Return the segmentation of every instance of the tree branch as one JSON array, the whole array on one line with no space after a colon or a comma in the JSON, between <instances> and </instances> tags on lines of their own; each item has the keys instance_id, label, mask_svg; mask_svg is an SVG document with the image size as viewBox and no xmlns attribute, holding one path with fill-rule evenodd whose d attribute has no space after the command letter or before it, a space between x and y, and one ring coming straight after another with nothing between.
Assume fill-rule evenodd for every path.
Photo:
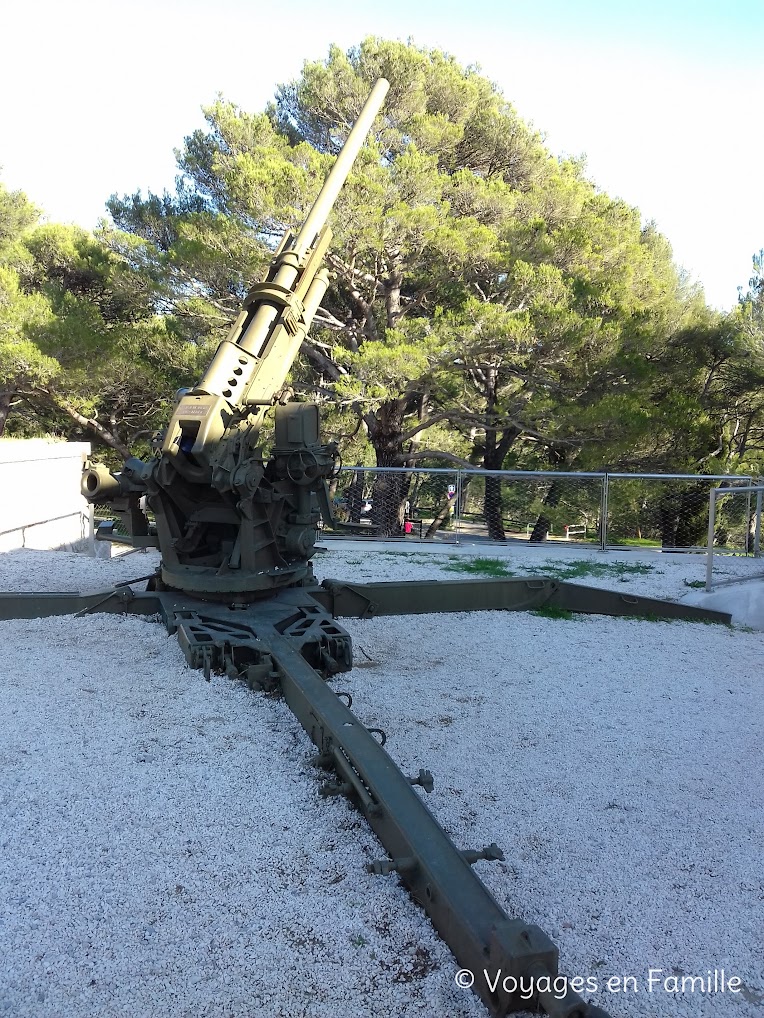
<instances>
[{"instance_id":1,"label":"tree branch","mask_svg":"<svg viewBox=\"0 0 764 1018\"><path fill-rule=\"evenodd\" d=\"M442 450L423 450L400 454L394 458L397 462L403 465L415 460L419 460L425 458L442 459L462 467L467 470L472 470L479 469L472 463L460 457Z\"/></svg>"},{"instance_id":2,"label":"tree branch","mask_svg":"<svg viewBox=\"0 0 764 1018\"><path fill-rule=\"evenodd\" d=\"M95 433L103 442L116 451L125 459L130 457L131 451L117 436L102 425L94 418L89 418L83 415L64 398L51 390L38 387L35 391L47 399L54 406L63 412L82 427Z\"/></svg>"},{"instance_id":3,"label":"tree branch","mask_svg":"<svg viewBox=\"0 0 764 1018\"><path fill-rule=\"evenodd\" d=\"M340 366L336 362L314 346L310 341L303 340L300 347L300 351L323 373L330 377L332 381L338 381L342 376L347 374L347 371Z\"/></svg>"}]
</instances>

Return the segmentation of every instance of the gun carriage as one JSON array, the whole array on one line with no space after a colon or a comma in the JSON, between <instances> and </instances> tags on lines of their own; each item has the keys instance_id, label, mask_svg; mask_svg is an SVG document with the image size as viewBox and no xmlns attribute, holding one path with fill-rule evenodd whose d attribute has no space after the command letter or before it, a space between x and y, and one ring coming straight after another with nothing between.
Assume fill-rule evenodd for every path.
<instances>
[{"instance_id":1,"label":"gun carriage","mask_svg":"<svg viewBox=\"0 0 764 1018\"><path fill-rule=\"evenodd\" d=\"M543 989L558 972L558 949L540 928L506 914L470 867L479 859L504 858L495 844L476 850L457 849L413 786L432 792L434 779L427 769L405 777L384 750L384 734L364 726L352 712L349 695L334 692L326 679L352 667L352 642L337 618L442 611L535 609L545 605L604 614L730 619L717 613L538 578L440 582L348 584L334 579L317 584L311 567L321 515L335 529L326 485L337 465L337 445L321 443L317 406L305 402L273 406L330 281L322 262L332 237L326 219L383 102L389 84L378 81L299 233L284 236L265 279L253 286L238 317L198 385L179 394L175 410L150 462L129 458L119 473L89 465L83 476L83 493L92 502L110 502L119 525L102 523L97 538L160 549L162 566L143 591L130 586L94 594L0 595L0 618L107 611L157 615L177 638L190 666L244 680L253 689L279 691L317 748L315 763L329 773L321 794L347 796L362 813L389 854L372 866L378 874L396 873L464 967L532 980L538 989L533 1002L499 983L492 991L482 979L474 984L492 1015L534 1007L555 1018L602 1018L606 1013L567 989L564 995ZM259 439L263 418L273 407L276 439L268 457Z\"/></svg>"}]
</instances>

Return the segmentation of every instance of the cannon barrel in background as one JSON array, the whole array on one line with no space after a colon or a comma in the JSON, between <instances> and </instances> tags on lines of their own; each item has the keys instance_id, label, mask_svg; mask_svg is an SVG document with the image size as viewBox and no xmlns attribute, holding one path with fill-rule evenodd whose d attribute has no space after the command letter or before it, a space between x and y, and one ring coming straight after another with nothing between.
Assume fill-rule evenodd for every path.
<instances>
[{"instance_id":1,"label":"cannon barrel in background","mask_svg":"<svg viewBox=\"0 0 764 1018\"><path fill-rule=\"evenodd\" d=\"M91 502L103 501L107 502L123 493L119 480L108 468L101 464L91 465L86 463L81 480L81 491L83 496Z\"/></svg>"},{"instance_id":2,"label":"cannon barrel in background","mask_svg":"<svg viewBox=\"0 0 764 1018\"><path fill-rule=\"evenodd\" d=\"M91 503L109 503L123 496L142 495L146 489L145 481L151 470L151 466L134 457L128 457L120 471L112 471L103 464L94 464L88 460L85 464L81 479L81 494Z\"/></svg>"}]
</instances>

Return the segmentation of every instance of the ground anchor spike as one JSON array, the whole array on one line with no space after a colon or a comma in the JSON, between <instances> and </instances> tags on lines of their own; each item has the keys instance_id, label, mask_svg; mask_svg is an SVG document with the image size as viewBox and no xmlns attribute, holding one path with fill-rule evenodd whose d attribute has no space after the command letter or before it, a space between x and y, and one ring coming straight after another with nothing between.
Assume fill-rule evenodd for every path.
<instances>
[{"instance_id":1,"label":"ground anchor spike","mask_svg":"<svg viewBox=\"0 0 764 1018\"><path fill-rule=\"evenodd\" d=\"M320 789L320 794L323 798L327 798L342 795L349 796L353 790L353 786L348 782L339 783L330 781L324 783Z\"/></svg>"},{"instance_id":2,"label":"ground anchor spike","mask_svg":"<svg viewBox=\"0 0 764 1018\"><path fill-rule=\"evenodd\" d=\"M428 770L420 769L417 776L408 777L408 781L413 785L420 785L428 794L432 792L434 788L434 781L432 773Z\"/></svg>"},{"instance_id":3,"label":"ground anchor spike","mask_svg":"<svg viewBox=\"0 0 764 1018\"><path fill-rule=\"evenodd\" d=\"M465 850L461 853L465 860L471 865L480 860L497 861L505 861L505 856L501 850L494 842L480 850Z\"/></svg>"},{"instance_id":4,"label":"ground anchor spike","mask_svg":"<svg viewBox=\"0 0 764 1018\"><path fill-rule=\"evenodd\" d=\"M323 751L310 757L309 762L312 766L329 771L334 765L334 758L329 751Z\"/></svg>"},{"instance_id":5,"label":"ground anchor spike","mask_svg":"<svg viewBox=\"0 0 764 1018\"><path fill-rule=\"evenodd\" d=\"M408 873L412 872L418 865L417 860L413 857L403 857L396 859L390 859L376 860L366 865L367 872L379 875L388 875L393 872Z\"/></svg>"}]
</instances>

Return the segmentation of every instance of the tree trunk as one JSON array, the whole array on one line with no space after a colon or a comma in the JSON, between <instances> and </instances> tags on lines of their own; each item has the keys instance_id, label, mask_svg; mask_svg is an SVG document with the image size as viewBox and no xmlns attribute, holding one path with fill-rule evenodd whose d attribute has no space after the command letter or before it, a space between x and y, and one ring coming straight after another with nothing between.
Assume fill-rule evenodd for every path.
<instances>
[{"instance_id":1,"label":"tree trunk","mask_svg":"<svg viewBox=\"0 0 764 1018\"><path fill-rule=\"evenodd\" d=\"M450 519L453 500L446 496L442 505L429 527L425 535L426 539L434 537L438 530L446 524Z\"/></svg>"},{"instance_id":2,"label":"tree trunk","mask_svg":"<svg viewBox=\"0 0 764 1018\"><path fill-rule=\"evenodd\" d=\"M702 485L694 485L680 490L669 486L664 492L659 503L659 513L662 549L679 549L704 545L708 524L708 504L707 489Z\"/></svg>"},{"instance_id":3,"label":"tree trunk","mask_svg":"<svg viewBox=\"0 0 764 1018\"><path fill-rule=\"evenodd\" d=\"M390 268L387 277L382 281L385 295L385 304L387 328L395 328L401 315L401 289L403 281L403 273L400 256L400 252L397 250L392 252Z\"/></svg>"},{"instance_id":4,"label":"tree trunk","mask_svg":"<svg viewBox=\"0 0 764 1018\"><path fill-rule=\"evenodd\" d=\"M365 483L365 475L363 471L355 471L353 475L351 482L345 492L345 498L347 503L348 521L352 523L359 524L361 520L361 516L365 500L363 496Z\"/></svg>"},{"instance_id":5,"label":"tree trunk","mask_svg":"<svg viewBox=\"0 0 764 1018\"><path fill-rule=\"evenodd\" d=\"M506 536L504 528L501 485L502 477L485 475L484 514L490 539L496 541L506 541ZM521 432L520 428L510 427L499 434L495 429L487 429L486 434L483 462L485 470L502 470L508 451Z\"/></svg>"},{"instance_id":6,"label":"tree trunk","mask_svg":"<svg viewBox=\"0 0 764 1018\"><path fill-rule=\"evenodd\" d=\"M488 530L489 540L504 542L507 538L504 530L501 494L501 477L485 475L484 514ZM484 469L489 470L497 470L501 469L503 458L497 442L497 432L489 427L486 431L484 455ZM488 419L493 414L495 404L493 399L488 400Z\"/></svg>"},{"instance_id":7,"label":"tree trunk","mask_svg":"<svg viewBox=\"0 0 764 1018\"><path fill-rule=\"evenodd\" d=\"M467 474L463 474L458 503L458 513L460 518L465 513L468 502L471 487L474 477Z\"/></svg>"},{"instance_id":8,"label":"tree trunk","mask_svg":"<svg viewBox=\"0 0 764 1018\"><path fill-rule=\"evenodd\" d=\"M546 541L551 528L551 519L542 512L537 519L529 539L529 543L540 543ZM556 507L559 503L562 493L562 487L559 482L555 480L552 484L543 501L543 505L552 508Z\"/></svg>"},{"instance_id":9,"label":"tree trunk","mask_svg":"<svg viewBox=\"0 0 764 1018\"><path fill-rule=\"evenodd\" d=\"M3 435L8 417L10 412L11 404L14 393L14 389L4 389L0 391L0 437Z\"/></svg>"},{"instance_id":10,"label":"tree trunk","mask_svg":"<svg viewBox=\"0 0 764 1018\"><path fill-rule=\"evenodd\" d=\"M484 513L488 530L489 538L494 541L506 541L506 536L504 528L501 500L501 477L486 475L485 480Z\"/></svg>"},{"instance_id":11,"label":"tree trunk","mask_svg":"<svg viewBox=\"0 0 764 1018\"><path fill-rule=\"evenodd\" d=\"M371 521L380 536L403 536L404 507L412 475L381 472L376 475L373 488ZM406 412L406 399L397 399L382 404L372 418L366 418L369 425L369 439L375 451L377 467L399 467L404 458L402 442L403 424Z\"/></svg>"},{"instance_id":12,"label":"tree trunk","mask_svg":"<svg viewBox=\"0 0 764 1018\"><path fill-rule=\"evenodd\" d=\"M529 543L540 543L546 541L552 525L552 519L542 512L537 519L529 539ZM563 495L563 484L559 479L554 479L541 505L556 509ZM568 459L567 451L551 447L547 450L550 466L558 468L564 468Z\"/></svg>"}]
</instances>

